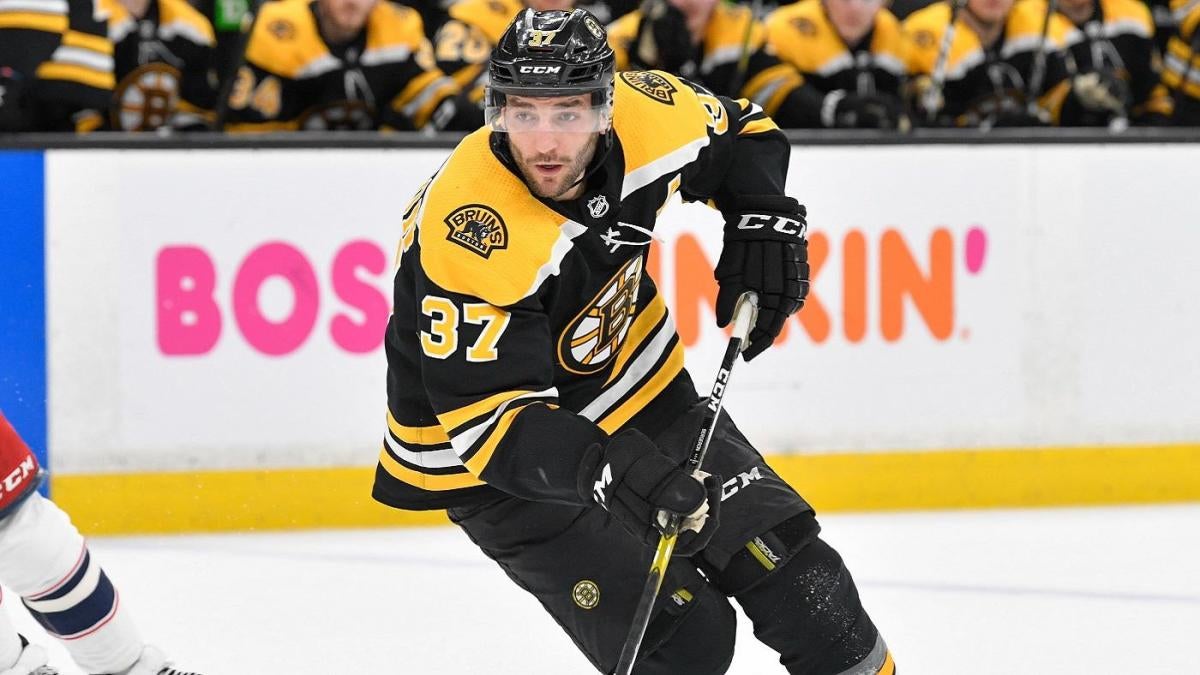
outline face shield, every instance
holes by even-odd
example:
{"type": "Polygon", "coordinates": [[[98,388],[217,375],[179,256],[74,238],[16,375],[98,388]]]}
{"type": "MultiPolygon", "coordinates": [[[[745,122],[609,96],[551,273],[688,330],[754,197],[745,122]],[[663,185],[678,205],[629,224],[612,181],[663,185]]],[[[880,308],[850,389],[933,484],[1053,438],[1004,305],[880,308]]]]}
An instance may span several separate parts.
{"type": "Polygon", "coordinates": [[[513,134],[536,133],[558,133],[585,134],[606,132],[610,127],[612,110],[611,102],[607,100],[601,103],[594,102],[595,97],[588,95],[545,97],[508,95],[492,97],[485,109],[485,122],[494,131],[513,134]]]}

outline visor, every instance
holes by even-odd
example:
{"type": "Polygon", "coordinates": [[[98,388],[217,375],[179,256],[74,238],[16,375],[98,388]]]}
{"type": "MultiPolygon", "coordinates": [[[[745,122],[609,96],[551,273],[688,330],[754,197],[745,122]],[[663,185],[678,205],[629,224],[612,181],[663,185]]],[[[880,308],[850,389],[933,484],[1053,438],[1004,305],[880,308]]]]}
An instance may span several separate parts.
{"type": "Polygon", "coordinates": [[[514,104],[506,103],[511,97],[504,97],[506,101],[503,105],[488,105],[485,110],[485,123],[494,131],[509,133],[549,132],[562,133],[595,133],[609,130],[611,117],[611,104],[560,106],[535,99],[518,101],[514,104]]]}

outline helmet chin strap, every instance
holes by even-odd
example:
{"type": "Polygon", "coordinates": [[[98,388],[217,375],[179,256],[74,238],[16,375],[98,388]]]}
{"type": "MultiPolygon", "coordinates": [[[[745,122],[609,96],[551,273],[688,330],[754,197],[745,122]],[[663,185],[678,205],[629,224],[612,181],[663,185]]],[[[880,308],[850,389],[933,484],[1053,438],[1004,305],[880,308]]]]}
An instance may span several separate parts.
{"type": "Polygon", "coordinates": [[[601,136],[603,148],[598,150],[594,155],[587,168],[576,181],[575,181],[563,191],[568,191],[574,188],[592,176],[604,163],[611,150],[613,133],[611,125],[601,136]]]}

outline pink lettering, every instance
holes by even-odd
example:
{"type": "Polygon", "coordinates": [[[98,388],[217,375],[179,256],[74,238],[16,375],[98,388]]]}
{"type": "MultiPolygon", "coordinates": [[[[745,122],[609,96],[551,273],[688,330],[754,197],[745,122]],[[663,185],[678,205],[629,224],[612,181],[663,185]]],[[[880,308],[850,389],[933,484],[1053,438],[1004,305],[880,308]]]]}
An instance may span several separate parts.
{"type": "Polygon", "coordinates": [[[235,317],[242,334],[251,345],[262,353],[274,356],[285,355],[297,349],[307,339],[316,321],[319,303],[319,290],[314,270],[301,251],[287,243],[273,242],[258,247],[248,255],[238,272],[234,286],[233,299],[235,317]],[[274,322],[263,315],[259,305],[259,291],[264,282],[275,275],[286,281],[291,288],[294,298],[291,314],[280,322],[274,322]]]}
{"type": "Polygon", "coordinates": [[[358,275],[360,270],[377,277],[386,270],[387,258],[383,250],[370,241],[359,240],[350,243],[339,250],[333,262],[332,281],[335,294],[345,303],[363,314],[362,321],[357,321],[348,314],[340,313],[333,318],[330,329],[333,340],[340,348],[353,353],[368,353],[378,348],[382,343],[390,309],[388,300],[376,285],[360,279],[358,275]]]}
{"type": "Polygon", "coordinates": [[[221,333],[221,314],[213,296],[215,288],[215,269],[211,259],[202,248],[191,246],[176,246],[162,249],[157,257],[156,267],[157,287],[157,338],[160,351],[167,355],[197,355],[206,353],[214,347],[221,333]]]}

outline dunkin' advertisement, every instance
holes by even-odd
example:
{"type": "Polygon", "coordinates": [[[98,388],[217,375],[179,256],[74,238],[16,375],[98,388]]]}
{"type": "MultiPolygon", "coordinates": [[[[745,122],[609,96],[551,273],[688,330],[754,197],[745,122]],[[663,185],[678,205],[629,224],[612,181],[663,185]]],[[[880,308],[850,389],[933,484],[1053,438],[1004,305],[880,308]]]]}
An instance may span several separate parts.
{"type": "MultiPolygon", "coordinates": [[[[1121,179],[1138,162],[1163,162],[1163,153],[1144,148],[899,146],[794,148],[788,190],[808,206],[813,290],[804,309],[789,321],[777,347],[735,371],[725,406],[765,453],[800,453],[1170,442],[1200,438],[1199,351],[1185,347],[1200,327],[1200,305],[1190,299],[1195,277],[1185,252],[1200,249],[1200,230],[1185,222],[1187,191],[1128,194],[1145,184],[1121,179]]],[[[59,472],[371,465],[386,423],[383,342],[402,213],[414,190],[439,167],[446,150],[51,151],[46,157],[47,321],[51,436],[59,472]]],[[[721,250],[720,214],[677,200],[663,212],[647,266],[668,302],[698,388],[707,388],[725,345],[725,333],[714,325],[712,270],[721,250]]],[[[1200,160],[1200,151],[1181,146],[1168,153],[1180,166],[1200,160]]],[[[486,205],[486,185],[475,198],[486,205]]]]}

